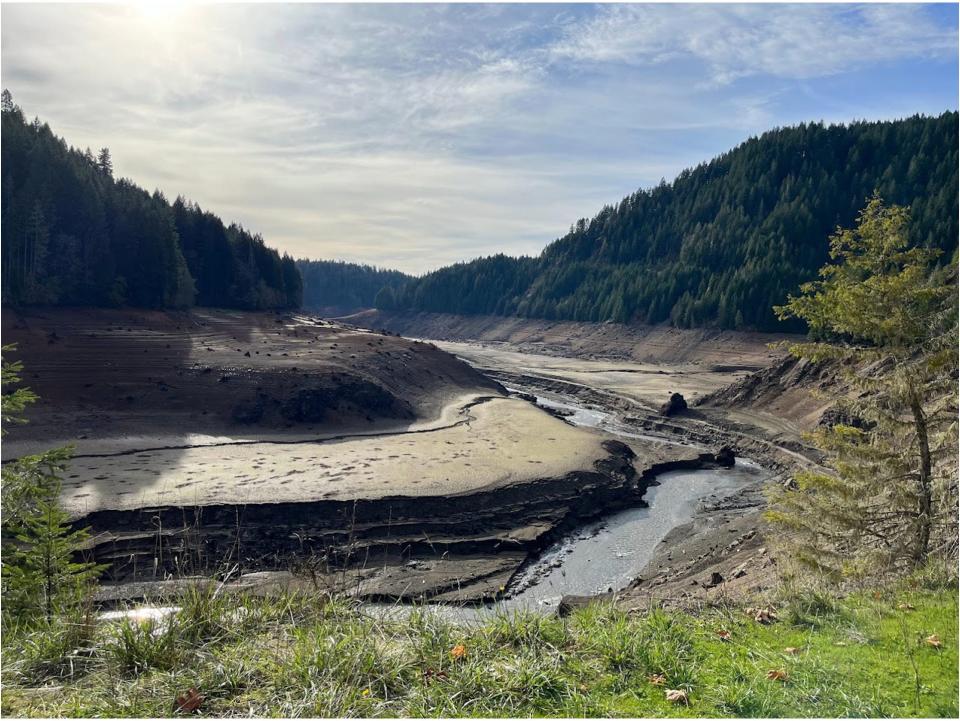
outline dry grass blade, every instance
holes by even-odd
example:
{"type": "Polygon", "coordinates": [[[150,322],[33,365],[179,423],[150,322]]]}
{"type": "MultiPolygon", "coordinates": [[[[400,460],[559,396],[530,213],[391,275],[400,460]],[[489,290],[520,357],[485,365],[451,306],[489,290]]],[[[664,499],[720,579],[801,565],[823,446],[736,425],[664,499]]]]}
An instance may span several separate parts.
{"type": "Polygon", "coordinates": [[[685,690],[665,689],[665,696],[667,700],[673,703],[687,705],[689,704],[689,699],[685,690]]]}

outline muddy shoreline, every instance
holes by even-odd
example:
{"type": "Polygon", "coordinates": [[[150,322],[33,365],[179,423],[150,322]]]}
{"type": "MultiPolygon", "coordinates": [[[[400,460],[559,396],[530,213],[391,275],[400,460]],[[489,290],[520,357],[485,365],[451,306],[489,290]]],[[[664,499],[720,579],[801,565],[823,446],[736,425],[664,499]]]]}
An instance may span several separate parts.
{"type": "Polygon", "coordinates": [[[88,551],[99,561],[112,563],[106,580],[123,583],[175,576],[210,574],[239,565],[243,573],[309,568],[330,584],[347,570],[359,573],[362,580],[352,592],[365,599],[380,601],[438,600],[480,604],[500,597],[523,566],[557,540],[580,526],[626,508],[644,505],[643,496],[657,475],[673,470],[714,467],[713,454],[701,453],[633,468],[637,458],[626,444],[611,440],[603,443],[610,456],[596,463],[595,470],[484,491],[443,497],[402,497],[299,503],[151,508],[129,511],[98,511],[81,519],[94,535],[88,551]]]}

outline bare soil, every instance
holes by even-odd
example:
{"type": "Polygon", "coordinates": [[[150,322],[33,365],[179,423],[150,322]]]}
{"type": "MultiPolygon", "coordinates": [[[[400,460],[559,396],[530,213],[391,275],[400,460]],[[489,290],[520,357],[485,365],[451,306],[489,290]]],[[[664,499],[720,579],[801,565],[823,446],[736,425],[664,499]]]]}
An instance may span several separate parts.
{"type": "Polygon", "coordinates": [[[109,438],[200,435],[260,438],[265,434],[320,434],[403,428],[416,421],[433,419],[464,394],[499,394],[503,390],[473,369],[429,344],[356,329],[310,316],[199,309],[190,312],[92,309],[34,309],[22,311],[2,309],[3,343],[18,345],[13,357],[25,363],[24,382],[41,397],[29,412],[29,433],[18,433],[13,439],[52,442],[109,438]]]}
{"type": "Polygon", "coordinates": [[[474,342],[486,345],[500,343],[508,344],[508,349],[532,354],[587,359],[627,360],[641,363],[692,364],[722,372],[759,370],[784,355],[784,351],[768,347],[796,337],[783,334],[704,329],[682,329],[659,325],[575,322],[493,316],[461,316],[449,314],[396,312],[368,310],[341,318],[345,322],[367,328],[386,329],[410,337],[438,340],[474,342]]]}

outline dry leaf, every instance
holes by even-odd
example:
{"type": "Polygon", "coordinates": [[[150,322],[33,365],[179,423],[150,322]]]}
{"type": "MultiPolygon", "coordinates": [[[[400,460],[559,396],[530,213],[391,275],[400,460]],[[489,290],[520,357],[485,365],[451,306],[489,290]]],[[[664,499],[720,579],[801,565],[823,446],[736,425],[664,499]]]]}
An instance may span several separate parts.
{"type": "Polygon", "coordinates": [[[467,654],[467,650],[464,644],[456,644],[451,650],[450,655],[455,659],[461,659],[465,658],[467,654]]]}
{"type": "Polygon", "coordinates": [[[795,647],[787,647],[784,649],[784,653],[790,655],[797,655],[800,653],[800,649],[795,647]]]}
{"type": "Polygon", "coordinates": [[[729,641],[731,638],[731,632],[727,630],[718,630],[716,633],[720,640],[725,641],[729,641]]]}
{"type": "Polygon", "coordinates": [[[175,701],[175,711],[178,713],[191,713],[199,709],[205,697],[195,688],[191,687],[186,693],[177,697],[175,701]]]}
{"type": "Polygon", "coordinates": [[[665,689],[665,694],[666,700],[679,704],[689,704],[689,700],[686,692],[682,690],[665,689]]]}
{"type": "Polygon", "coordinates": [[[431,668],[426,668],[423,672],[424,679],[428,682],[435,680],[443,680],[447,678],[447,674],[444,671],[431,668]]]}
{"type": "Polygon", "coordinates": [[[771,623],[777,619],[776,613],[772,607],[768,606],[764,608],[757,608],[749,607],[745,610],[746,614],[752,617],[756,622],[764,624],[771,623]]]}
{"type": "Polygon", "coordinates": [[[935,648],[939,648],[941,646],[941,642],[937,634],[933,634],[925,639],[926,644],[935,648]]]}
{"type": "Polygon", "coordinates": [[[650,683],[654,685],[658,685],[663,686],[666,682],[666,677],[662,674],[652,674],[647,677],[647,679],[650,683]]]}
{"type": "Polygon", "coordinates": [[[901,603],[896,607],[900,610],[907,611],[911,611],[915,609],[915,608],[912,604],[906,603],[901,603]]]}
{"type": "Polygon", "coordinates": [[[786,682],[788,678],[788,675],[786,671],[782,669],[772,669],[767,672],[766,677],[767,679],[786,682]]]}

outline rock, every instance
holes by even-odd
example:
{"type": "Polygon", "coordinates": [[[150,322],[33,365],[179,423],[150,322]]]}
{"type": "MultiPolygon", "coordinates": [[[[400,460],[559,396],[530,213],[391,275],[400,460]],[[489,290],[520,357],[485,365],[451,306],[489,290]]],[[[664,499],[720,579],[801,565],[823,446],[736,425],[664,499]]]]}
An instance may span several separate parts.
{"type": "Polygon", "coordinates": [[[712,572],[709,580],[702,585],[706,588],[712,588],[724,582],[723,576],[717,571],[712,572]]]}
{"type": "Polygon", "coordinates": [[[719,466],[727,468],[733,467],[735,464],[735,453],[731,447],[724,445],[715,455],[715,461],[719,466]]]}
{"type": "Polygon", "coordinates": [[[592,596],[564,595],[561,599],[557,609],[557,615],[563,617],[567,616],[579,609],[585,608],[591,604],[603,600],[603,596],[592,596]]]}
{"type": "Polygon", "coordinates": [[[668,401],[661,406],[660,411],[660,415],[668,417],[687,410],[688,406],[686,401],[680,393],[673,393],[668,401]]]}
{"type": "Polygon", "coordinates": [[[858,429],[867,430],[871,429],[875,424],[871,423],[840,406],[835,405],[825,410],[818,422],[818,427],[831,428],[837,425],[841,425],[853,427],[858,429]]]}
{"type": "Polygon", "coordinates": [[[744,562],[734,569],[731,574],[733,578],[740,578],[746,575],[747,562],[744,562]]]}

